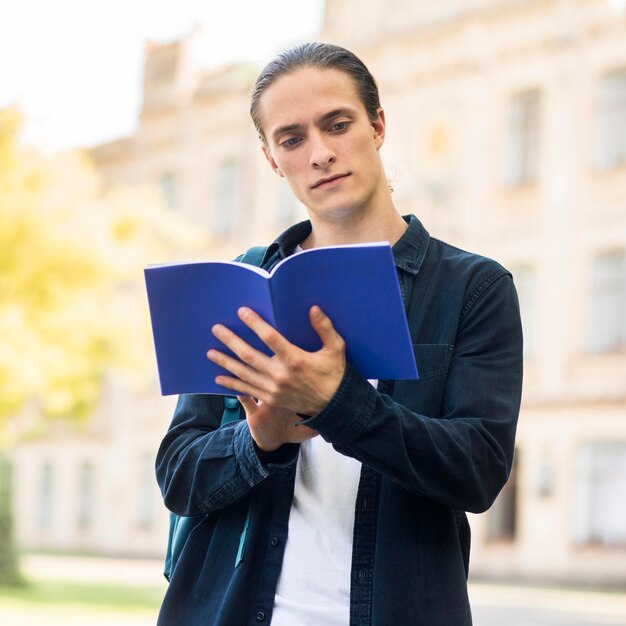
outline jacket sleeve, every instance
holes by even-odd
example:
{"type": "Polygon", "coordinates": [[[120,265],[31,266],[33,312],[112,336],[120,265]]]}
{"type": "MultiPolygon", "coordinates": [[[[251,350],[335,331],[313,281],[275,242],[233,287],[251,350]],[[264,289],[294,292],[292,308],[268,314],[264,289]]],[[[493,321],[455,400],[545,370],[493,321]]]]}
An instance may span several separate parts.
{"type": "Polygon", "coordinates": [[[457,510],[481,512],[489,507],[508,478],[513,459],[515,434],[521,396],[522,370],[522,335],[517,297],[510,274],[503,274],[467,304],[459,321],[439,412],[435,415],[418,414],[375,389],[354,369],[349,366],[335,395],[325,409],[307,421],[307,425],[315,429],[340,452],[357,459],[378,471],[384,476],[421,496],[457,510]]]}
{"type": "Polygon", "coordinates": [[[224,406],[222,396],[194,394],[180,396],[170,427],[159,448],[156,464],[157,479],[167,508],[178,515],[187,516],[210,512],[221,509],[246,495],[273,472],[295,462],[297,455],[298,445],[285,445],[262,461],[257,454],[246,419],[231,422],[219,427],[224,406]]]}

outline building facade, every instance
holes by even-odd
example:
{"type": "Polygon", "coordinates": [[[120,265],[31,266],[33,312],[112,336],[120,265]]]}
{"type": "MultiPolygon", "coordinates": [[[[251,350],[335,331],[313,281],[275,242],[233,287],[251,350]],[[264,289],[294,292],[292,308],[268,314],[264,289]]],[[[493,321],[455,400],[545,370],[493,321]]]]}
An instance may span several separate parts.
{"type": "MultiPolygon", "coordinates": [[[[477,576],[612,585],[626,585],[626,19],[605,0],[441,0],[437,3],[396,0],[370,2],[366,13],[356,0],[327,0],[325,24],[320,38],[355,50],[377,77],[389,127],[382,155],[399,210],[418,215],[432,235],[499,260],[513,272],[520,297],[525,335],[525,381],[515,464],[510,480],[489,513],[471,517],[473,533],[472,573],[477,576]]],[[[109,183],[159,185],[170,209],[209,233],[208,258],[230,258],[249,245],[268,242],[287,225],[305,216],[304,210],[266,164],[248,114],[250,86],[260,68],[242,66],[205,70],[193,64],[194,39],[146,48],[143,107],[135,135],[94,149],[91,154],[109,183]]],[[[31,526],[18,525],[22,545],[139,554],[162,553],[166,517],[147,513],[160,505],[157,489],[148,487],[149,468],[172,408],[151,389],[142,397],[113,391],[85,436],[24,443],[16,453],[17,519],[30,518],[31,526]],[[54,511],[73,511],[75,533],[56,517],[54,511]],[[22,477],[34,477],[28,489],[22,477]]]]}

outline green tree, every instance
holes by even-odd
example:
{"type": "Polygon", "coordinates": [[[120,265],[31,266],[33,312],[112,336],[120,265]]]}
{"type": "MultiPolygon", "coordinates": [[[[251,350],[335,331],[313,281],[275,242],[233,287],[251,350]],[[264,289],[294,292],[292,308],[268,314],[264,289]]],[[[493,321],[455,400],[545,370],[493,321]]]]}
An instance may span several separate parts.
{"type": "Polygon", "coordinates": [[[16,551],[15,546],[12,540],[13,526],[13,520],[11,502],[11,468],[7,459],[0,454],[0,584],[12,584],[16,585],[24,582],[18,567],[16,551]]]}
{"type": "MultiPolygon", "coordinates": [[[[141,270],[147,261],[166,259],[173,249],[200,244],[198,236],[164,209],[156,192],[147,188],[105,189],[87,156],[77,150],[47,157],[19,145],[20,115],[15,109],[0,110],[0,338],[0,455],[4,455],[20,435],[25,406],[41,420],[53,418],[85,419],[98,403],[103,377],[112,367],[129,375],[140,375],[154,361],[146,355],[150,345],[141,270]]],[[[0,580],[16,580],[17,569],[11,565],[10,514],[8,508],[9,496],[0,501],[0,580]]]]}

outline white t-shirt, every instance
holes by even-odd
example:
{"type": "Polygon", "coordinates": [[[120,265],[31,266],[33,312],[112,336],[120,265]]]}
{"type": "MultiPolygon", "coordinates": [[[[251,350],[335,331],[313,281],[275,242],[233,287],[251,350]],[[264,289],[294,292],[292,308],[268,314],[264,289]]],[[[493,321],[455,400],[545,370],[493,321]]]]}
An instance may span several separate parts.
{"type": "Polygon", "coordinates": [[[349,619],[350,582],[355,505],[362,463],[336,452],[320,435],[302,444],[298,461],[294,495],[289,521],[289,530],[282,569],[278,584],[271,626],[348,626],[349,619]]]}

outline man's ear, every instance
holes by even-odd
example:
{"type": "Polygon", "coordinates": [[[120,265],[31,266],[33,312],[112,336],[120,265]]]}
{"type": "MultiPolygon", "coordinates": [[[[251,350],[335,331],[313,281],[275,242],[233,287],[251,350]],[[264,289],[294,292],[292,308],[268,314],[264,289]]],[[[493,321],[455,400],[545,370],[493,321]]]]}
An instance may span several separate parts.
{"type": "Polygon", "coordinates": [[[373,136],[377,149],[381,148],[384,142],[385,136],[385,130],[386,126],[385,117],[385,113],[382,108],[378,108],[377,112],[378,114],[376,119],[371,121],[372,128],[373,132],[373,136]]]}
{"type": "Polygon", "coordinates": [[[264,146],[262,150],[268,162],[275,173],[280,177],[284,177],[284,175],[277,165],[270,152],[268,148],[264,146]]]}

